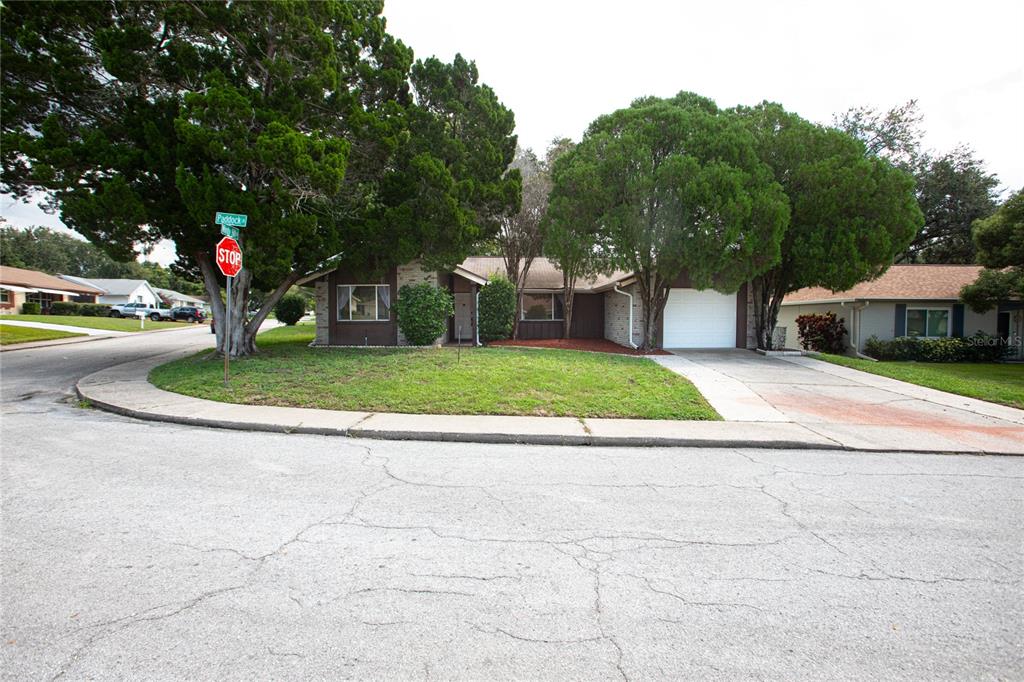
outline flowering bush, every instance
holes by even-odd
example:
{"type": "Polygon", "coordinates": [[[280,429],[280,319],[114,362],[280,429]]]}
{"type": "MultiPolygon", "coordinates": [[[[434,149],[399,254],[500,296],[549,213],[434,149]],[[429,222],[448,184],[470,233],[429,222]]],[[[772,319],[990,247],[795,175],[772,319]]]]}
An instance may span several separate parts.
{"type": "Polygon", "coordinates": [[[844,320],[838,317],[832,311],[822,314],[800,315],[796,320],[798,328],[799,339],[803,349],[827,353],[842,353],[845,349],[844,337],[847,333],[844,320]]]}

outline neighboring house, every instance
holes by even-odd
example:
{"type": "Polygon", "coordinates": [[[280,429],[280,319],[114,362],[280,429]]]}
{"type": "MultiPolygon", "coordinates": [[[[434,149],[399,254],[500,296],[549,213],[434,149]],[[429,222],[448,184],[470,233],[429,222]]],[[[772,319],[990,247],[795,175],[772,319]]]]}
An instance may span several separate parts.
{"type": "Polygon", "coordinates": [[[162,304],[166,307],[172,308],[184,306],[191,306],[205,309],[206,302],[199,298],[181,293],[173,290],[156,287],[154,289],[162,300],[162,304]]]}
{"type": "Polygon", "coordinates": [[[786,296],[781,307],[776,329],[777,338],[783,338],[786,348],[799,348],[796,320],[799,315],[832,312],[844,319],[850,348],[858,352],[862,351],[865,342],[873,336],[885,341],[904,336],[927,338],[970,337],[979,331],[1020,344],[1024,307],[1020,301],[1009,301],[984,314],[975,313],[959,300],[961,288],[975,281],[982,267],[977,265],[893,265],[880,278],[859,284],[847,291],[833,292],[820,288],[805,288],[786,296]]]}
{"type": "Polygon", "coordinates": [[[88,284],[68,281],[42,272],[0,265],[0,314],[17,314],[21,312],[22,304],[26,302],[39,303],[42,312],[48,312],[51,303],[59,301],[69,301],[95,303],[98,296],[104,293],[104,289],[88,284]]]}
{"type": "Polygon", "coordinates": [[[66,275],[60,275],[61,278],[71,282],[94,286],[105,291],[99,298],[98,303],[112,305],[130,303],[142,303],[155,307],[164,307],[157,292],[146,280],[130,279],[100,279],[92,278],[88,279],[66,275]]]}
{"type": "MultiPolygon", "coordinates": [[[[315,346],[407,345],[398,327],[392,301],[398,290],[406,284],[425,283],[448,290],[455,298],[455,315],[450,319],[448,331],[438,342],[477,342],[477,295],[492,274],[505,272],[502,257],[470,257],[452,271],[428,271],[415,262],[393,268],[382,276],[374,277],[340,269],[317,273],[298,283],[315,285],[317,330],[315,346]]],[[[670,348],[754,348],[753,316],[746,285],[733,295],[693,289],[685,275],[674,282],[662,320],[658,345],[670,348]]],[[[636,346],[642,341],[643,311],[634,274],[618,272],[576,284],[571,335],[575,338],[604,338],[624,346],[636,346]]],[[[562,338],[564,326],[562,273],[546,258],[534,259],[522,296],[522,318],[519,325],[519,337],[525,339],[562,338]]]]}

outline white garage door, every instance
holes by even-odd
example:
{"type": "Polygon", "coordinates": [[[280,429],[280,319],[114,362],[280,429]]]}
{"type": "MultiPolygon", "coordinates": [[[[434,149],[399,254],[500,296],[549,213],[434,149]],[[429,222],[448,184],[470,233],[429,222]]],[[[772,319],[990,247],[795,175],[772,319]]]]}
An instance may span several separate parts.
{"type": "Polygon", "coordinates": [[[664,313],[664,336],[663,347],[668,348],[735,348],[736,334],[736,294],[723,294],[713,290],[703,290],[675,288],[670,290],[664,313]]]}

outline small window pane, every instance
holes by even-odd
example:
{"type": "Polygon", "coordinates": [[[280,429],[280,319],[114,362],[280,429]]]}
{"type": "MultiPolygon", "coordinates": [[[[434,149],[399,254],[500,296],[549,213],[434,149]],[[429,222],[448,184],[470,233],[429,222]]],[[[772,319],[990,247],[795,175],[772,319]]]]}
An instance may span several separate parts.
{"type": "Polygon", "coordinates": [[[350,304],[351,316],[351,320],[377,320],[377,296],[376,287],[370,286],[353,286],[350,304]]]}
{"type": "Polygon", "coordinates": [[[523,320],[551,320],[553,311],[552,308],[552,296],[549,294],[524,294],[522,299],[523,315],[523,320]]]}
{"type": "Polygon", "coordinates": [[[390,320],[389,310],[390,312],[390,290],[389,286],[376,286],[377,294],[377,299],[378,303],[377,308],[377,320],[390,320]]]}
{"type": "Polygon", "coordinates": [[[918,309],[916,310],[907,310],[907,316],[906,335],[911,337],[926,336],[926,319],[927,311],[918,309]]]}
{"type": "Polygon", "coordinates": [[[933,337],[944,337],[948,336],[948,311],[944,310],[930,310],[928,313],[928,336],[933,337]]]}

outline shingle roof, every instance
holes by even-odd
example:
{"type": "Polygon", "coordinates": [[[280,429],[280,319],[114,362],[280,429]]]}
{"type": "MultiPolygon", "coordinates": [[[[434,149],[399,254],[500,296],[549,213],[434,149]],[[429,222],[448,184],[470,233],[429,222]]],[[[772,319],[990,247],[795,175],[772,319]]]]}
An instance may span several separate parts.
{"type": "Polygon", "coordinates": [[[978,265],[893,265],[882,275],[874,280],[861,283],[846,291],[834,292],[818,287],[803,288],[784,297],[783,305],[812,302],[827,302],[857,300],[897,300],[901,299],[916,300],[958,300],[962,287],[975,281],[983,267],[978,265]]]}
{"type": "MultiPolygon", "coordinates": [[[[147,280],[135,279],[96,279],[92,278],[85,280],[82,278],[73,278],[77,281],[85,281],[93,284],[105,290],[108,295],[113,296],[125,296],[130,295],[141,285],[148,285],[147,280]]],[[[68,278],[71,281],[70,275],[68,278]]]]}
{"type": "Polygon", "coordinates": [[[84,294],[103,294],[104,290],[81,282],[66,280],[42,272],[7,266],[0,266],[0,285],[8,284],[30,288],[42,288],[84,294]]]}
{"type": "Polygon", "coordinates": [[[154,287],[154,290],[163,297],[164,297],[176,300],[181,300],[197,304],[204,304],[205,302],[201,299],[193,296],[187,295],[177,291],[158,287],[154,287]]]}
{"type": "MultiPolygon", "coordinates": [[[[534,259],[531,265],[524,288],[528,290],[555,290],[563,288],[563,275],[548,258],[540,257],[534,259]]],[[[461,267],[484,278],[488,278],[494,274],[505,274],[505,266],[503,257],[481,256],[466,258],[461,267]]],[[[602,287],[629,276],[630,273],[616,271],[608,275],[600,274],[596,278],[582,282],[577,283],[576,291],[582,293],[602,287]]]]}

